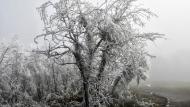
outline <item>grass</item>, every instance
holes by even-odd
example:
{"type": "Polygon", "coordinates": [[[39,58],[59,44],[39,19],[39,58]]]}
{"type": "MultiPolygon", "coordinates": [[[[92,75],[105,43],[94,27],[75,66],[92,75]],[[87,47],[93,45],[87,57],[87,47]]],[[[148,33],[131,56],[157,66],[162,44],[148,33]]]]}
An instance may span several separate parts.
{"type": "Polygon", "coordinates": [[[140,88],[132,87],[134,88],[136,92],[138,97],[142,99],[143,98],[147,101],[155,103],[156,104],[152,107],[185,107],[190,107],[190,83],[186,82],[155,82],[150,86],[152,87],[146,87],[145,85],[138,87],[140,88]]]}

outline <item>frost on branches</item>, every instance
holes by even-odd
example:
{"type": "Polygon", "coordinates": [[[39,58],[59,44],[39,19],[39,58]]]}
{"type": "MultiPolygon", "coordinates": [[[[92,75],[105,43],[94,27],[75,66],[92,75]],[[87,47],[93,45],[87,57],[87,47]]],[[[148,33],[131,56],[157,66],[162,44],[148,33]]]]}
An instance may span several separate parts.
{"type": "Polygon", "coordinates": [[[128,91],[128,85],[132,80],[136,78],[139,85],[140,80],[145,80],[147,77],[146,73],[150,67],[147,63],[147,58],[152,56],[148,54],[147,50],[145,48],[148,40],[153,41],[158,38],[162,38],[163,35],[158,33],[142,33],[139,28],[144,26],[144,22],[152,16],[157,16],[148,10],[135,5],[136,0],[107,0],[98,2],[87,0],[60,0],[57,2],[52,2],[50,1],[43,4],[38,9],[42,20],[44,24],[44,33],[36,36],[35,41],[38,45],[43,39],[48,45],[45,49],[37,49],[36,51],[41,54],[45,54],[49,58],[59,65],[66,66],[73,72],[77,71],[80,78],[81,85],[78,91],[81,91],[83,96],[83,104],[87,107],[102,105],[109,105],[114,102],[114,99],[126,99],[131,95],[128,91]],[[73,67],[78,69],[74,71],[73,67]]]}

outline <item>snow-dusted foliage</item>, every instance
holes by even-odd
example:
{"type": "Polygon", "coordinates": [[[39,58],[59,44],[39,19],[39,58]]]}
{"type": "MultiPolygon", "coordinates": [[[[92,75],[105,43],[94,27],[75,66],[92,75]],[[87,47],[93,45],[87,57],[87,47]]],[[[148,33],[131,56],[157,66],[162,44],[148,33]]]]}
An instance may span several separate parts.
{"type": "MultiPolygon", "coordinates": [[[[153,41],[157,38],[161,38],[163,35],[156,33],[141,33],[138,28],[144,26],[144,22],[152,16],[157,16],[147,9],[142,8],[135,5],[136,0],[107,0],[98,2],[87,0],[60,0],[57,2],[49,1],[43,4],[38,8],[41,18],[44,23],[44,33],[39,35],[35,38],[35,42],[38,43],[38,39],[42,38],[47,42],[48,46],[46,49],[40,49],[36,50],[38,53],[45,54],[55,62],[60,65],[69,65],[77,67],[83,83],[80,87],[83,87],[84,96],[84,100],[86,107],[89,107],[90,105],[109,104],[109,96],[115,92],[118,87],[118,84],[123,84],[126,88],[132,79],[136,78],[138,84],[141,79],[145,80],[147,77],[146,73],[149,68],[147,62],[147,57],[151,57],[150,56],[145,48],[147,40],[153,41]]],[[[119,89],[122,90],[127,90],[125,89],[119,89]]]]}
{"type": "MultiPolygon", "coordinates": [[[[0,106],[15,107],[39,107],[47,105],[52,105],[53,103],[52,104],[48,102],[49,97],[48,99],[49,94],[54,93],[61,96],[63,96],[56,100],[73,99],[69,97],[71,97],[81,89],[78,89],[78,88],[80,84],[77,80],[80,80],[78,75],[75,71],[75,68],[69,67],[66,68],[55,64],[53,63],[55,62],[50,59],[49,59],[43,55],[40,55],[33,52],[29,52],[27,53],[22,51],[21,47],[19,45],[15,44],[8,45],[2,44],[0,48],[1,48],[1,52],[0,75],[0,106]]],[[[64,102],[62,105],[65,104],[64,102]]]]}
{"type": "Polygon", "coordinates": [[[107,0],[103,1],[81,0],[54,0],[43,3],[38,9],[39,12],[44,25],[43,34],[37,35],[34,40],[37,45],[35,50],[24,52],[18,44],[4,45],[4,44],[0,46],[0,102],[0,106],[35,107],[66,107],[105,107],[125,107],[131,105],[138,105],[139,101],[134,100],[134,97],[129,89],[129,85],[132,80],[136,78],[138,85],[141,80],[146,80],[149,68],[148,59],[152,57],[146,49],[147,41],[153,41],[164,36],[158,33],[142,33],[139,28],[143,27],[145,25],[145,21],[151,17],[156,15],[148,10],[135,5],[136,0],[107,0]]]}

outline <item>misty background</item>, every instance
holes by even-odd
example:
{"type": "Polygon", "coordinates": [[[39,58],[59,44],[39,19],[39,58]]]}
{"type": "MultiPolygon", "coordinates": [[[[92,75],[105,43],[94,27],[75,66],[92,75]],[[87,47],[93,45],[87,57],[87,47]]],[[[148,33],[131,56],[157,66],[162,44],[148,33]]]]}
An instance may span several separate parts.
{"type": "MultiPolygon", "coordinates": [[[[148,22],[144,28],[144,32],[158,32],[166,35],[167,40],[161,39],[163,40],[158,40],[154,43],[149,46],[150,53],[158,57],[154,58],[156,59],[152,59],[152,65],[151,70],[150,77],[149,81],[181,81],[190,82],[190,42],[189,44],[190,38],[190,32],[189,28],[190,24],[190,6],[189,8],[190,0],[179,0],[181,1],[173,0],[140,0],[140,4],[147,8],[150,8],[150,10],[158,15],[158,18],[153,18],[148,22]]],[[[35,9],[43,3],[49,0],[0,0],[0,41],[5,41],[10,40],[16,35],[25,47],[30,47],[33,42],[33,38],[38,34],[42,33],[43,29],[42,22],[38,13],[39,12],[35,9]]]]}

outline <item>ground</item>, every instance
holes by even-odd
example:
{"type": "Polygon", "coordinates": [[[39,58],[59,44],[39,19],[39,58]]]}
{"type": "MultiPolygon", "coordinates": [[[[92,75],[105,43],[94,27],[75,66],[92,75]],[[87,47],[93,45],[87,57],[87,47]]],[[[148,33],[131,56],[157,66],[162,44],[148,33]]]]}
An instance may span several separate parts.
{"type": "Polygon", "coordinates": [[[143,98],[149,102],[152,102],[158,105],[155,107],[190,107],[190,83],[184,82],[154,82],[151,86],[147,87],[146,85],[143,85],[138,88],[135,88],[135,90],[139,96],[140,95],[143,98]]]}

